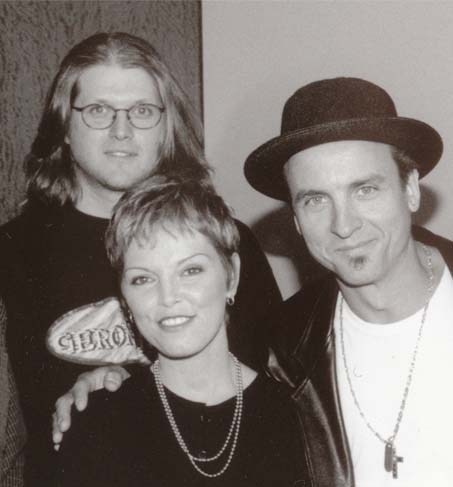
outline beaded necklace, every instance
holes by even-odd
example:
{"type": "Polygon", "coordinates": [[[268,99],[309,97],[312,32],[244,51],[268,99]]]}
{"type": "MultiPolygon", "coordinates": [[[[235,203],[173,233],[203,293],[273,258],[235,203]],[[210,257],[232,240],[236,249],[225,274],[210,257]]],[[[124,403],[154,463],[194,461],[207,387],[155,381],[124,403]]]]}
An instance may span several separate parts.
{"type": "Polygon", "coordinates": [[[216,454],[208,458],[194,456],[190,452],[181,434],[168,401],[164,387],[161,378],[159,360],[156,360],[151,367],[154,376],[157,389],[166,415],[174,435],[181,449],[186,455],[194,468],[202,475],[206,477],[213,478],[221,476],[227,469],[231,463],[237,444],[242,415],[243,403],[243,383],[241,366],[238,360],[234,355],[230,353],[235,366],[236,398],[235,408],[231,424],[226,438],[222,446],[216,454]],[[208,463],[217,460],[222,456],[230,443],[230,450],[224,465],[216,473],[209,473],[203,470],[197,463],[208,463]]]}

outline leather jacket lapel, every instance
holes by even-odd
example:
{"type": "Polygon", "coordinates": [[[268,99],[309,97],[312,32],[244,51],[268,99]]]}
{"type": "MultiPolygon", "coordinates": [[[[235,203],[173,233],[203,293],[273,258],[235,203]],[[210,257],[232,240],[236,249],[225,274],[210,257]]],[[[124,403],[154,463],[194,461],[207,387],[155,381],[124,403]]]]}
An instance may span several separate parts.
{"type": "Polygon", "coordinates": [[[317,286],[317,296],[313,298],[312,310],[294,353],[294,358],[305,370],[306,377],[299,383],[293,396],[305,420],[303,427],[306,442],[308,462],[314,486],[331,487],[353,487],[353,471],[345,429],[343,423],[336,376],[335,355],[335,343],[333,325],[338,288],[334,278],[324,279],[321,288],[317,286]]]}

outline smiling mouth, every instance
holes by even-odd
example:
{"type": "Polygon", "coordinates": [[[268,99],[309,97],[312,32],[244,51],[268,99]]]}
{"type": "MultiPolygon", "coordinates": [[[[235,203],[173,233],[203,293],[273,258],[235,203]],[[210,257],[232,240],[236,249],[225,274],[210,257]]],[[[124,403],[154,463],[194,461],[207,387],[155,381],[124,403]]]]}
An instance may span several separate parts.
{"type": "Polygon", "coordinates": [[[169,317],[161,319],[158,323],[162,326],[168,328],[178,327],[179,326],[184,325],[190,321],[193,317],[191,316],[176,316],[172,317],[169,317]]]}
{"type": "Polygon", "coordinates": [[[338,249],[337,248],[337,252],[346,253],[350,253],[356,251],[360,252],[360,251],[365,249],[367,247],[374,242],[374,239],[369,239],[371,240],[364,241],[357,244],[344,246],[338,249]]]}
{"type": "Polygon", "coordinates": [[[137,153],[128,151],[105,151],[105,154],[109,156],[123,158],[129,157],[133,157],[137,155],[137,153]]]}

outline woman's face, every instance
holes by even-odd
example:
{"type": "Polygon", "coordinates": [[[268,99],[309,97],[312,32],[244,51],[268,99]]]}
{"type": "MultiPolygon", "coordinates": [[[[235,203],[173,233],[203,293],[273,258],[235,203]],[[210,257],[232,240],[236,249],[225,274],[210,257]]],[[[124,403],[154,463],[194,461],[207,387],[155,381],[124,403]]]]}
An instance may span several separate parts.
{"type": "Polygon", "coordinates": [[[235,295],[239,273],[239,258],[237,254],[233,255],[233,275],[228,276],[220,257],[210,240],[199,232],[182,231],[175,228],[168,230],[160,228],[152,234],[152,239],[146,242],[133,241],[124,255],[124,269],[121,282],[122,293],[140,332],[147,341],[158,350],[159,354],[171,358],[186,358],[211,350],[215,351],[227,346],[225,323],[226,298],[235,295]]]}

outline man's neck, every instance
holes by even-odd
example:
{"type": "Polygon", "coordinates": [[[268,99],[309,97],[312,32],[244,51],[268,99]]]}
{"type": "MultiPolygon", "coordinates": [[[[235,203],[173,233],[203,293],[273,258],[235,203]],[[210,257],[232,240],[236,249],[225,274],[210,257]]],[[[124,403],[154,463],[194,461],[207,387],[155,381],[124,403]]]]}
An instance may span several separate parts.
{"type": "MultiPolygon", "coordinates": [[[[412,241],[410,247],[397,266],[392,269],[390,274],[379,282],[371,285],[356,287],[351,287],[340,281],[339,286],[344,297],[351,309],[363,320],[374,323],[392,323],[403,319],[423,308],[429,295],[429,277],[428,258],[421,244],[412,241]]],[[[437,286],[441,276],[443,267],[443,259],[435,249],[429,249],[433,262],[434,286],[437,286]]]]}
{"type": "Polygon", "coordinates": [[[84,188],[80,196],[75,203],[75,208],[83,213],[97,217],[109,219],[111,216],[115,205],[122,195],[122,192],[115,192],[107,190],[101,191],[93,191],[88,188],[84,188]]]}

